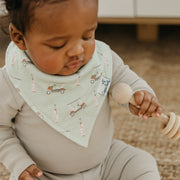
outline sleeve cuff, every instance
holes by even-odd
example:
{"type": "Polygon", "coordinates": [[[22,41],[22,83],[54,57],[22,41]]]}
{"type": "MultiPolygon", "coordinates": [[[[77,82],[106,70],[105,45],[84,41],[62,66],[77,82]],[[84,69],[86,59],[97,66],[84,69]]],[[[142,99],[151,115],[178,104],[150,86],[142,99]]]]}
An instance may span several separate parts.
{"type": "Polygon", "coordinates": [[[13,169],[12,172],[11,176],[15,177],[14,178],[14,180],[18,180],[19,177],[24,170],[30,166],[30,165],[35,164],[34,161],[33,162],[30,158],[26,157],[21,157],[23,158],[19,158],[18,161],[17,163],[16,161],[16,164],[13,169]]]}

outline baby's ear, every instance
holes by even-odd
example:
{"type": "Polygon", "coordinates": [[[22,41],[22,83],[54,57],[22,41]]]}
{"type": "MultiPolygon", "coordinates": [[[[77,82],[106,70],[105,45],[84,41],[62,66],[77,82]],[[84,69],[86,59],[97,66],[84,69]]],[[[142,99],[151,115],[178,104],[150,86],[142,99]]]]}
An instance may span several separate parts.
{"type": "Polygon", "coordinates": [[[9,31],[11,39],[17,46],[18,48],[22,50],[26,50],[26,47],[24,39],[24,36],[11,22],[9,26],[9,31]]]}

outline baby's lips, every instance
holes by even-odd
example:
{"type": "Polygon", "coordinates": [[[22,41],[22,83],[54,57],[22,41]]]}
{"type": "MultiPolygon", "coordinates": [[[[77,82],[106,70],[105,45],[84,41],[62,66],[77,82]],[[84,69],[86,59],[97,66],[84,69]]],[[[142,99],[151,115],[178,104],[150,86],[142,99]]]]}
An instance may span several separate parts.
{"type": "Polygon", "coordinates": [[[79,66],[80,66],[81,62],[81,61],[73,63],[72,63],[68,65],[65,66],[69,69],[73,69],[79,66]]]}

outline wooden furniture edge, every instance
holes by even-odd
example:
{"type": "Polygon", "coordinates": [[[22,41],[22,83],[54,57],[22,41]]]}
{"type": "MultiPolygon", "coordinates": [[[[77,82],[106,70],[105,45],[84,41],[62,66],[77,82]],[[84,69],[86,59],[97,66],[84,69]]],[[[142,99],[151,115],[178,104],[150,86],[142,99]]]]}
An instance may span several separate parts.
{"type": "Polygon", "coordinates": [[[161,25],[159,24],[172,25],[180,25],[180,18],[168,18],[162,17],[164,18],[153,17],[155,18],[141,17],[143,18],[137,17],[124,18],[114,17],[100,17],[99,16],[98,21],[100,24],[106,24],[104,23],[109,24],[156,24],[161,25]]]}
{"type": "Polygon", "coordinates": [[[180,18],[148,18],[144,17],[142,18],[138,17],[126,18],[119,18],[99,17],[98,19],[98,23],[101,24],[135,24],[137,29],[136,35],[138,40],[141,41],[150,42],[154,42],[158,40],[159,30],[158,26],[161,25],[180,25],[180,18]]]}

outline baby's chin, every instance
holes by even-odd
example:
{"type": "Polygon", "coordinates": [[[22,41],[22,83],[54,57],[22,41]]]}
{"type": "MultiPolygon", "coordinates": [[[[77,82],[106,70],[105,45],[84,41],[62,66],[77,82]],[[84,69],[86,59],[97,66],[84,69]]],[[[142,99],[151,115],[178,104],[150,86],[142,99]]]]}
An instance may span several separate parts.
{"type": "Polygon", "coordinates": [[[70,76],[74,74],[78,73],[78,72],[82,67],[82,66],[77,69],[68,70],[61,72],[55,75],[64,76],[70,76]]]}
{"type": "Polygon", "coordinates": [[[73,69],[69,69],[65,67],[63,71],[56,75],[67,76],[68,76],[78,73],[78,71],[86,64],[80,64],[82,65],[78,67],[73,69]]]}

